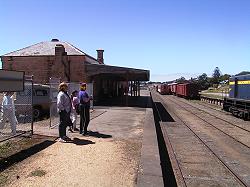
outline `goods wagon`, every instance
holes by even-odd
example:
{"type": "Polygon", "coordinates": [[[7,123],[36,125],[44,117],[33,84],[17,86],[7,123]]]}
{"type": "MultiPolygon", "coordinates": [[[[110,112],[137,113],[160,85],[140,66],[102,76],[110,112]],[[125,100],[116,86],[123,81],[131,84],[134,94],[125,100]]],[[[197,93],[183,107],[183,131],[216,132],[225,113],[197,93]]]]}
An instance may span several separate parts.
{"type": "Polygon", "coordinates": [[[225,97],[224,100],[223,105],[223,109],[230,112],[234,115],[243,119],[248,120],[250,119],[250,74],[247,75],[235,76],[234,76],[229,79],[229,85],[230,89],[229,93],[229,97],[225,97]]]}
{"type": "Polygon", "coordinates": [[[185,83],[181,84],[177,84],[176,87],[176,95],[182,97],[188,98],[191,99],[195,99],[199,97],[199,88],[197,84],[193,83],[185,83]]]}
{"type": "Polygon", "coordinates": [[[158,88],[159,86],[160,85],[156,84],[155,83],[154,88],[158,93],[158,88]]]}
{"type": "Polygon", "coordinates": [[[164,95],[165,94],[170,94],[171,93],[170,90],[170,86],[166,84],[160,84],[162,85],[158,85],[158,89],[157,90],[160,94],[164,95]]]}
{"type": "Polygon", "coordinates": [[[171,86],[170,87],[171,94],[176,95],[176,91],[177,83],[172,83],[167,85],[171,86]]]}

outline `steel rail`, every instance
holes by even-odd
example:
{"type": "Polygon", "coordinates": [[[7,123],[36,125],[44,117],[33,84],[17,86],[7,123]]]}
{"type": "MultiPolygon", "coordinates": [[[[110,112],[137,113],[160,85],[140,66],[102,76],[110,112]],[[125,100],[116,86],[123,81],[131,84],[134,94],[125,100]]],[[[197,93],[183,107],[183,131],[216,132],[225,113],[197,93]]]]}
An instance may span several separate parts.
{"type": "MultiPolygon", "coordinates": [[[[244,128],[234,124],[226,120],[219,117],[204,110],[198,107],[192,105],[186,102],[180,101],[181,102],[182,102],[193,107],[203,111],[203,112],[207,113],[212,116],[220,120],[230,124],[231,125],[235,127],[237,127],[248,132],[250,132],[250,130],[244,128]]],[[[215,109],[209,106],[208,107],[210,108],[214,110],[215,110],[215,109]]],[[[199,105],[201,105],[200,103],[199,105]]],[[[202,106],[204,106],[203,104],[202,106]]]]}
{"type": "MultiPolygon", "coordinates": [[[[218,130],[224,134],[228,136],[236,141],[249,149],[250,149],[250,146],[249,146],[235,138],[229,134],[225,132],[211,123],[207,121],[198,115],[193,112],[189,110],[188,110],[181,105],[179,104],[175,101],[171,99],[170,99],[172,102],[181,107],[185,110],[189,112],[197,117],[206,123],[212,126],[216,129],[218,130]]],[[[182,101],[179,101],[193,107],[194,108],[197,108],[195,107],[194,107],[193,106],[182,101]]],[[[221,119],[219,118],[218,118],[219,120],[221,119]]]]}

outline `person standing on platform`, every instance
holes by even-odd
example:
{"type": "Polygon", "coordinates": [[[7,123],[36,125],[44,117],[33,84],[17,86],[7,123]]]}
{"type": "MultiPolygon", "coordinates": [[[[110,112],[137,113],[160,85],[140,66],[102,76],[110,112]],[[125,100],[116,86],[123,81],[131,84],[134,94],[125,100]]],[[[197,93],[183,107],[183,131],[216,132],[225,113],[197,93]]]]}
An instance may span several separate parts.
{"type": "Polygon", "coordinates": [[[59,141],[62,142],[66,142],[70,140],[72,140],[66,136],[66,128],[72,123],[70,117],[71,109],[72,107],[71,100],[67,92],[68,88],[68,85],[64,82],[62,82],[59,86],[59,92],[57,98],[57,107],[59,114],[60,119],[59,128],[59,141]]]}
{"type": "Polygon", "coordinates": [[[80,130],[76,128],[77,118],[77,110],[79,109],[79,105],[78,92],[76,89],[75,91],[73,91],[71,95],[72,107],[71,117],[73,125],[73,129],[74,131],[78,131],[80,130]]]}
{"type": "Polygon", "coordinates": [[[12,135],[16,135],[16,130],[17,120],[15,114],[15,109],[14,105],[13,96],[14,92],[6,92],[4,95],[2,103],[2,118],[1,122],[2,126],[1,128],[3,128],[5,124],[6,120],[8,120],[10,124],[11,130],[12,135]]]}
{"type": "Polygon", "coordinates": [[[80,102],[79,106],[80,112],[80,134],[85,135],[83,136],[87,135],[88,132],[87,129],[90,119],[90,100],[92,100],[92,97],[89,97],[88,93],[86,92],[87,84],[85,83],[81,83],[80,85],[80,89],[78,97],[80,102]]]}

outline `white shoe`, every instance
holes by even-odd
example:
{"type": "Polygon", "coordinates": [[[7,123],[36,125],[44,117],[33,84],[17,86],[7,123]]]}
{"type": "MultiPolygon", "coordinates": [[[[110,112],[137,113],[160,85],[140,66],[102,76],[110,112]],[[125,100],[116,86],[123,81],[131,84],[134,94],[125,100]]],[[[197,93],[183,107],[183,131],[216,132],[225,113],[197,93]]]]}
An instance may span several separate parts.
{"type": "Polygon", "coordinates": [[[58,142],[64,143],[68,142],[67,141],[61,138],[60,139],[59,137],[58,142]]]}

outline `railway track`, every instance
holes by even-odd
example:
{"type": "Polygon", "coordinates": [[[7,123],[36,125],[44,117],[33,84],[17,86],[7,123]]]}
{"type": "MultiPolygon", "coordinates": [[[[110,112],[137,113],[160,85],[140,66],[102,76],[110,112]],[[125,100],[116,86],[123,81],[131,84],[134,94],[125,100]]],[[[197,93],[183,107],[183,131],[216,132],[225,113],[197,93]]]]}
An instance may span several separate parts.
{"type": "MultiPolygon", "coordinates": [[[[179,115],[176,111],[172,110],[171,109],[171,113],[173,113],[183,125],[188,128],[191,133],[201,142],[217,159],[231,174],[238,182],[241,186],[250,186],[250,182],[249,178],[250,168],[245,166],[244,164],[240,163],[236,166],[235,164],[232,164],[234,159],[227,155],[223,153],[223,151],[218,147],[216,147],[218,142],[216,138],[212,139],[211,138],[211,133],[210,136],[202,134],[199,129],[196,129],[195,126],[190,125],[190,123],[182,118],[183,117],[179,117],[179,115]]],[[[214,126],[211,122],[207,122],[207,120],[203,118],[205,117],[200,117],[200,112],[197,113],[193,111],[190,111],[190,108],[196,108],[192,106],[187,107],[188,104],[184,102],[178,103],[178,101],[168,98],[175,106],[178,106],[178,108],[182,108],[182,110],[186,111],[187,115],[190,115],[190,113],[204,123],[209,124],[210,128],[212,127],[221,133],[216,132],[218,136],[222,134],[226,135],[228,137],[222,137],[227,141],[232,141],[236,141],[232,143],[235,147],[238,147],[238,150],[246,150],[245,152],[243,151],[243,155],[249,156],[249,145],[245,144],[231,136],[231,135],[224,132],[220,129],[214,126]],[[237,145],[237,144],[241,144],[242,145],[237,145]],[[229,138],[232,140],[229,140],[229,138]]],[[[166,98],[158,94],[154,93],[154,97],[161,101],[166,108],[170,108],[172,107],[166,106],[166,98]]],[[[249,161],[249,157],[247,158],[243,156],[242,155],[242,160],[249,161]]],[[[249,131],[246,130],[235,126],[236,128],[243,130],[248,133],[249,131]]],[[[221,120],[219,117],[217,120],[221,120]]],[[[171,147],[173,147],[172,144],[171,147]]],[[[196,110],[198,109],[197,107],[196,110]]]]}
{"type": "MultiPolygon", "coordinates": [[[[236,128],[230,128],[224,127],[224,129],[219,128],[218,125],[214,125],[213,123],[215,123],[214,120],[208,121],[210,120],[205,118],[208,116],[201,116],[203,115],[200,111],[196,111],[190,110],[191,109],[184,106],[187,105],[197,110],[201,110],[199,108],[187,103],[182,101],[178,99],[178,101],[171,98],[171,102],[172,102],[185,110],[189,112],[206,123],[210,125],[221,132],[233,139],[239,143],[245,146],[249,149],[250,149],[250,142],[245,142],[245,143],[238,139],[237,135],[238,133],[233,135],[231,134],[235,133],[236,128]],[[179,102],[183,103],[181,104],[177,103],[179,102]],[[225,130],[227,131],[229,132],[225,132],[225,130]]],[[[245,131],[240,133],[241,134],[242,134],[249,137],[250,135],[250,131],[235,124],[229,122],[207,112],[203,110],[202,111],[209,115],[219,120],[226,122],[227,123],[223,126],[227,126],[228,124],[234,127],[238,128],[238,130],[245,131]]]]}
{"type": "Polygon", "coordinates": [[[241,119],[237,119],[236,117],[231,115],[231,113],[227,115],[231,116],[230,117],[230,122],[229,119],[221,118],[223,117],[218,116],[218,114],[223,114],[225,115],[229,112],[224,112],[217,110],[214,108],[208,105],[204,105],[200,103],[198,105],[206,108],[210,108],[211,110],[208,112],[203,108],[196,106],[195,106],[189,102],[187,101],[183,101],[185,100],[180,98],[180,100],[179,101],[186,104],[191,106],[214,117],[231,125],[246,131],[249,132],[250,132],[250,123],[241,119]],[[212,111],[216,111],[217,114],[212,114],[215,113],[210,111],[212,111]],[[236,124],[238,123],[243,123],[241,124],[236,124]],[[241,125],[244,124],[246,125],[241,125]],[[236,119],[238,120],[235,120],[236,119]]]}

